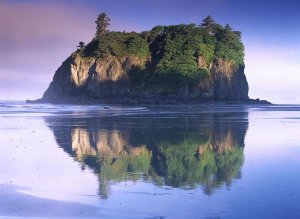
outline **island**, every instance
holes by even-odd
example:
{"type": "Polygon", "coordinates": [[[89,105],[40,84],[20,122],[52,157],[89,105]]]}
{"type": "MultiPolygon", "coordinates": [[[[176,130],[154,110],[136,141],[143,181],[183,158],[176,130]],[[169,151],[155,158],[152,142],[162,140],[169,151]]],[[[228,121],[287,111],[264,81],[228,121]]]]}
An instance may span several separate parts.
{"type": "Polygon", "coordinates": [[[76,49],[62,64],[56,71],[52,81],[41,99],[27,102],[56,103],[108,103],[131,104],[166,104],[189,103],[218,102],[259,103],[267,103],[267,101],[253,100],[248,97],[248,85],[244,70],[244,46],[241,40],[241,32],[235,30],[228,24],[223,26],[215,22],[211,16],[207,16],[200,24],[184,24],[164,26],[156,26],[149,31],[138,32],[125,32],[109,31],[110,19],[105,13],[100,13],[96,21],[96,33],[92,40],[87,44],[80,42],[76,49]]]}

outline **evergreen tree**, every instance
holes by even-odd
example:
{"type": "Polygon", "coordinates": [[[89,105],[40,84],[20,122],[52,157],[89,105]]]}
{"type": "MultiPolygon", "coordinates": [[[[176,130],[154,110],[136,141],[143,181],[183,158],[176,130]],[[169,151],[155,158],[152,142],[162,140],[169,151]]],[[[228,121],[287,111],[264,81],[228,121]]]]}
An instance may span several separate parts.
{"type": "Polygon", "coordinates": [[[225,31],[233,32],[231,31],[233,31],[232,27],[228,24],[226,24],[225,27],[225,31]]]}
{"type": "Polygon", "coordinates": [[[242,37],[242,33],[239,31],[233,31],[236,36],[237,36],[240,41],[242,37]]]}
{"type": "Polygon", "coordinates": [[[97,20],[94,22],[97,24],[96,29],[96,34],[95,34],[97,39],[100,39],[103,35],[107,34],[108,31],[107,28],[110,24],[110,20],[111,20],[106,13],[100,13],[98,16],[97,20]]]}
{"type": "Polygon", "coordinates": [[[84,55],[85,43],[81,41],[80,41],[77,47],[78,48],[78,52],[82,57],[84,55]]]}
{"type": "Polygon", "coordinates": [[[78,46],[76,47],[82,50],[83,48],[84,50],[85,44],[85,43],[81,41],[80,41],[78,46]]]}
{"type": "Polygon", "coordinates": [[[205,28],[211,36],[212,35],[214,34],[214,30],[216,26],[216,23],[214,19],[209,15],[207,17],[203,19],[202,24],[201,22],[200,27],[205,28]]]}

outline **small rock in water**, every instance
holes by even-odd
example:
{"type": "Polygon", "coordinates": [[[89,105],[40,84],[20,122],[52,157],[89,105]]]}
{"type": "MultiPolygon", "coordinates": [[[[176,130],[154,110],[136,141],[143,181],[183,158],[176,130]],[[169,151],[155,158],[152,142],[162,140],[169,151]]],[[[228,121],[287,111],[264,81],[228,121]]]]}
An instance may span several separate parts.
{"type": "Polygon", "coordinates": [[[110,107],[108,106],[104,106],[104,109],[110,109],[110,107]]]}

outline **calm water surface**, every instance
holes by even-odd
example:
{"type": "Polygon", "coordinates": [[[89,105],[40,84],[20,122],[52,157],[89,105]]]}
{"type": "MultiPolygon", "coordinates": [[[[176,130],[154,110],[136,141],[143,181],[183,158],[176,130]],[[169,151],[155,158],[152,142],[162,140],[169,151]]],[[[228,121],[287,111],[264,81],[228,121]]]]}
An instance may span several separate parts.
{"type": "Polygon", "coordinates": [[[234,106],[205,106],[133,107],[101,106],[45,105],[27,105],[21,102],[1,102],[0,107],[0,218],[144,218],[148,219],[167,218],[300,218],[300,106],[234,106]]]}

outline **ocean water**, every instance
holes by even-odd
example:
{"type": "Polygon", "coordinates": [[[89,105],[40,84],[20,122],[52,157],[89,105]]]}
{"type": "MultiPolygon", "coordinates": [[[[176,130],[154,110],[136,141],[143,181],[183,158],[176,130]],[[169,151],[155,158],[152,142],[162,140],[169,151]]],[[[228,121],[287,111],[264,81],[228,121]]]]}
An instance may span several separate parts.
{"type": "Polygon", "coordinates": [[[231,218],[300,218],[300,106],[292,105],[273,105],[269,106],[249,105],[168,106],[152,107],[130,107],[99,105],[92,106],[33,104],[28,105],[23,102],[0,102],[0,218],[144,218],[148,219],[165,218],[231,218]]]}

